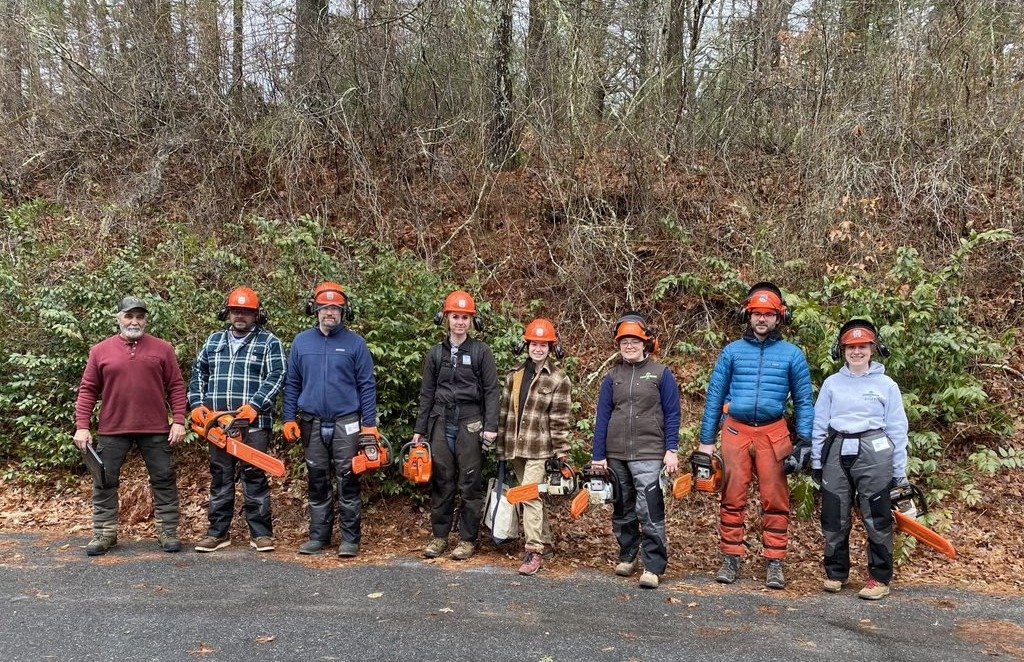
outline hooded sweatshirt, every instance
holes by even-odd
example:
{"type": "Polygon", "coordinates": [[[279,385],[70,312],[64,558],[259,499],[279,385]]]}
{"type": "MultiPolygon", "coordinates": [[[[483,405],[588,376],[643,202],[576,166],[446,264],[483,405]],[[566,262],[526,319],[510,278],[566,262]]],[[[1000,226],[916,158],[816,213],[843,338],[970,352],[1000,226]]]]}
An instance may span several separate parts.
{"type": "Polygon", "coordinates": [[[899,478],[906,477],[908,433],[908,423],[899,387],[891,378],[885,375],[885,366],[872,360],[867,373],[855,376],[845,365],[836,373],[828,377],[823,383],[814,406],[815,413],[812,438],[812,468],[820,470],[823,445],[830,427],[840,433],[855,434],[881,428],[894,445],[893,466],[893,476],[899,478]]]}

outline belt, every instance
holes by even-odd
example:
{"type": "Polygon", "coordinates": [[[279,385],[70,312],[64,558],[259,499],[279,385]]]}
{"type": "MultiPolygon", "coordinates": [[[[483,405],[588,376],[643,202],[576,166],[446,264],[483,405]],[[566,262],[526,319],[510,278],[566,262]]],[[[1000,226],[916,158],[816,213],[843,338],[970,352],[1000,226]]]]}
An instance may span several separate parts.
{"type": "Polygon", "coordinates": [[[782,417],[766,422],[749,422],[733,417],[730,414],[729,418],[738,423],[745,426],[752,427],[761,427],[773,425],[784,419],[782,417]]]}
{"type": "Polygon", "coordinates": [[[829,436],[835,439],[845,439],[870,441],[876,439],[881,438],[886,436],[884,430],[880,429],[873,429],[855,433],[848,433],[835,430],[830,427],[828,431],[829,436]]]}

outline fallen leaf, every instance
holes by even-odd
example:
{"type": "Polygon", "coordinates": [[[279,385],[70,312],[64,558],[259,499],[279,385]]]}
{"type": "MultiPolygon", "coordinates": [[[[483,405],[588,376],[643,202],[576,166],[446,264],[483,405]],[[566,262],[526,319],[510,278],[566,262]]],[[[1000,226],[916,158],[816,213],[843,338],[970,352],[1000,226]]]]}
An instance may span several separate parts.
{"type": "Polygon", "coordinates": [[[384,593],[380,592],[375,592],[367,595],[368,598],[373,599],[377,599],[382,597],[384,593]]]}
{"type": "Polygon", "coordinates": [[[677,598],[673,597],[669,596],[671,597],[666,598],[666,603],[671,604],[677,604],[681,603],[681,600],[677,598]]]}
{"type": "Polygon", "coordinates": [[[255,638],[255,642],[259,644],[266,644],[274,641],[277,638],[273,635],[260,635],[255,638]]]}
{"type": "Polygon", "coordinates": [[[189,651],[189,655],[194,656],[205,656],[213,654],[217,651],[202,641],[196,650],[189,651]]]}
{"type": "Polygon", "coordinates": [[[453,613],[454,609],[447,607],[438,610],[438,613],[453,613]]]}
{"type": "Polygon", "coordinates": [[[696,602],[688,602],[686,606],[691,608],[699,606],[698,605],[698,603],[696,602]]]}

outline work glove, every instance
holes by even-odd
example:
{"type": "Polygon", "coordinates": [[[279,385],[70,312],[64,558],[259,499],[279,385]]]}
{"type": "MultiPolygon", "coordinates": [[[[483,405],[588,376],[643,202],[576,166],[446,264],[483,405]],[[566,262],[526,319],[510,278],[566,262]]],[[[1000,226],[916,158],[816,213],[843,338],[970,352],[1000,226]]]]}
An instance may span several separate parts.
{"type": "Polygon", "coordinates": [[[807,439],[798,439],[797,444],[795,445],[791,454],[784,462],[784,474],[788,475],[805,471],[809,468],[811,459],[811,441],[807,439]]]}
{"type": "Polygon", "coordinates": [[[293,443],[300,440],[301,436],[300,427],[296,421],[287,421],[283,427],[283,435],[286,442],[293,443]]]}
{"type": "Polygon", "coordinates": [[[213,413],[209,408],[202,404],[199,405],[190,412],[190,420],[193,426],[203,427],[212,414],[213,413]]]}
{"type": "Polygon", "coordinates": [[[372,437],[374,443],[379,442],[381,437],[379,431],[377,427],[361,427],[359,435],[360,439],[361,444],[364,437],[372,437]]]}
{"type": "Polygon", "coordinates": [[[895,476],[891,479],[890,486],[890,491],[898,487],[904,487],[909,486],[909,481],[905,476],[901,477],[895,477],[895,476]]]}
{"type": "Polygon", "coordinates": [[[235,419],[238,420],[240,419],[248,422],[250,425],[255,422],[259,414],[257,410],[249,404],[244,404],[235,412],[235,419]]]}
{"type": "Polygon", "coordinates": [[[813,469],[811,473],[811,478],[814,483],[819,489],[821,488],[823,471],[822,469],[813,469]]]}
{"type": "Polygon", "coordinates": [[[497,432],[483,432],[481,435],[481,447],[484,452],[490,452],[495,446],[495,441],[497,437],[497,432]]]}

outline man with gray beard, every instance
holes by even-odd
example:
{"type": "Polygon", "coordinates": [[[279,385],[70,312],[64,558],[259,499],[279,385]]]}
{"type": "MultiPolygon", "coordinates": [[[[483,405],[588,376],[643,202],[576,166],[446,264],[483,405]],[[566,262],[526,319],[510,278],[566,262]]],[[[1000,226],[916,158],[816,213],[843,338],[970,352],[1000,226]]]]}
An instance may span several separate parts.
{"type": "Polygon", "coordinates": [[[93,441],[89,426],[97,400],[102,402],[95,450],[103,462],[104,486],[93,486],[93,538],[86,547],[87,556],[103,555],[117,544],[119,472],[126,456],[133,445],[137,446],[145,461],[153,493],[158,543],[165,552],[178,552],[182,548],[178,537],[179,503],[171,448],[180,442],[185,435],[186,394],[182,375],[172,345],[145,333],[148,312],[145,302],[135,297],[125,297],[120,303],[116,317],[120,332],[92,347],[80,385],[76,403],[74,444],[82,451],[93,441]]]}

